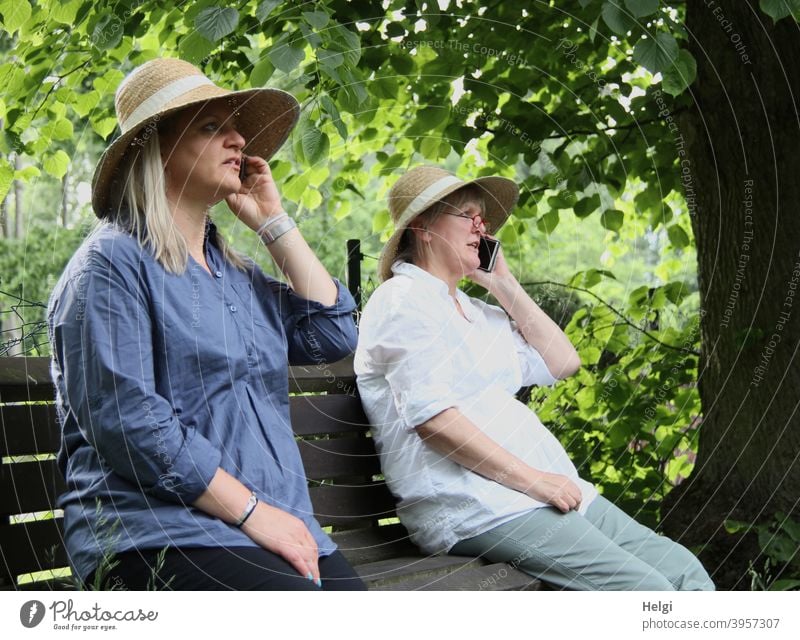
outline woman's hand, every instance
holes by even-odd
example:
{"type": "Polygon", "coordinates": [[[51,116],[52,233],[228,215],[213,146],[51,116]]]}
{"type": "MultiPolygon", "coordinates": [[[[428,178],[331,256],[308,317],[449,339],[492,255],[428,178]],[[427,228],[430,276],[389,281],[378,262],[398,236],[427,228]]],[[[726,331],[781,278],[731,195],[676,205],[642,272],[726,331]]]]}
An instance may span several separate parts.
{"type": "MultiPolygon", "coordinates": [[[[516,278],[511,272],[508,266],[503,253],[502,244],[498,248],[498,254],[495,262],[495,266],[492,272],[488,272],[478,269],[467,275],[469,279],[486,289],[494,296],[496,288],[503,285],[516,284],[516,278]]],[[[496,240],[494,236],[485,233],[485,237],[496,240]]]]}
{"type": "Polygon", "coordinates": [[[242,526],[242,531],[263,548],[280,556],[295,568],[301,576],[312,579],[319,585],[321,580],[318,565],[318,548],[316,542],[306,526],[300,519],[284,511],[260,501],[252,514],[242,526]]]}
{"type": "Polygon", "coordinates": [[[550,504],[565,513],[573,509],[578,510],[582,499],[581,492],[577,485],[567,476],[545,472],[540,473],[525,493],[536,500],[550,504]]]}
{"type": "Polygon", "coordinates": [[[228,195],[225,199],[232,212],[250,228],[256,230],[270,217],[283,211],[279,192],[271,174],[268,163],[260,157],[242,155],[243,161],[246,157],[247,167],[247,174],[238,193],[228,195]]]}

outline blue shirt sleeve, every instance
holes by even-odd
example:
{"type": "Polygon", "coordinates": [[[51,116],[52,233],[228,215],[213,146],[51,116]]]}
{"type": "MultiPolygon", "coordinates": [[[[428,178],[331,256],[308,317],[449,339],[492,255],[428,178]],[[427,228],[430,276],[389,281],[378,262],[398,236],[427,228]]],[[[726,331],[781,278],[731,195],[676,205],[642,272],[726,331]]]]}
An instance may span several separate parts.
{"type": "Polygon", "coordinates": [[[159,499],[186,504],[194,502],[207,487],[220,465],[221,452],[197,431],[181,424],[169,402],[155,391],[151,312],[146,293],[137,284],[137,272],[130,264],[120,266],[96,252],[89,252],[86,264],[68,284],[50,312],[55,363],[62,371],[67,404],[74,413],[82,435],[96,450],[106,465],[115,473],[159,499]]]}
{"type": "Polygon", "coordinates": [[[279,306],[288,344],[289,365],[319,364],[337,361],[354,352],[357,341],[357,331],[353,315],[356,306],[353,297],[340,281],[333,279],[337,287],[337,299],[333,305],[327,306],[319,302],[303,298],[296,293],[287,284],[263,275],[267,284],[279,298],[279,306]]]}

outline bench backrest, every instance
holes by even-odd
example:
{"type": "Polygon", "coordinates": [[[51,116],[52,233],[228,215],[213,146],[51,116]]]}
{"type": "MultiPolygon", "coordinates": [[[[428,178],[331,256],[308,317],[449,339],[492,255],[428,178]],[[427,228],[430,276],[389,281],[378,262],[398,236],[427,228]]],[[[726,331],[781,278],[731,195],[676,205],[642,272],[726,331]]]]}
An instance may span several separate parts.
{"type": "MultiPolygon", "coordinates": [[[[382,479],[379,463],[356,389],[351,358],[331,365],[317,365],[290,368],[291,405],[291,416],[310,486],[310,494],[317,518],[323,527],[330,526],[341,549],[354,564],[378,560],[411,550],[406,532],[396,521],[395,502],[382,479]]],[[[48,582],[28,583],[32,579],[47,580],[51,570],[67,567],[61,514],[53,511],[55,502],[65,485],[54,459],[60,441],[47,358],[0,358],[0,564],[0,589],[59,587],[58,583],[48,582]]]]}

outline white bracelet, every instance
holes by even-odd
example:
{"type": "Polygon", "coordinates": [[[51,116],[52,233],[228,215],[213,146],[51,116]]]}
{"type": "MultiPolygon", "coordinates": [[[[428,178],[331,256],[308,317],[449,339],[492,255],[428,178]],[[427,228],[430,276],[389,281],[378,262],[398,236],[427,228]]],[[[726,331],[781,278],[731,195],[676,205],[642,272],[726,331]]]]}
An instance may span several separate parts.
{"type": "Polygon", "coordinates": [[[240,528],[253,512],[258,504],[258,499],[255,493],[253,492],[250,497],[248,501],[242,514],[235,524],[236,528],[240,528]]]}
{"type": "Polygon", "coordinates": [[[288,217],[288,213],[282,211],[278,214],[270,217],[260,226],[256,232],[259,236],[271,225],[279,221],[288,217]]]}
{"type": "Polygon", "coordinates": [[[297,227],[295,221],[287,215],[286,218],[275,224],[270,226],[259,235],[266,246],[270,244],[289,231],[297,227]]]}

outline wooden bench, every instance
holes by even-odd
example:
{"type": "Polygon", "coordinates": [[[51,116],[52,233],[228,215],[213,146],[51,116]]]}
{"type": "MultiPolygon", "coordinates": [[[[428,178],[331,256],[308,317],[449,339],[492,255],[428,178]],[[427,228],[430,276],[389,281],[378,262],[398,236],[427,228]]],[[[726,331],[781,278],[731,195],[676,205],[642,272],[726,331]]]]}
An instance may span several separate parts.
{"type": "MultiPolygon", "coordinates": [[[[351,358],[334,364],[290,368],[290,378],[291,402],[292,422],[304,462],[316,516],[322,527],[331,527],[332,536],[371,590],[510,590],[543,588],[541,582],[505,564],[493,564],[480,559],[450,556],[425,556],[414,546],[396,516],[394,500],[383,481],[378,460],[355,385],[351,358]]],[[[66,485],[54,461],[60,438],[53,399],[54,395],[47,358],[0,358],[0,587],[4,590],[71,588],[69,578],[53,579],[53,570],[63,572],[68,563],[64,546],[61,514],[53,511],[56,500],[66,485]]]]}

